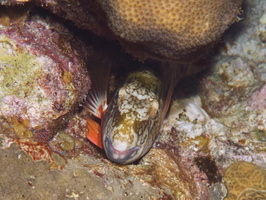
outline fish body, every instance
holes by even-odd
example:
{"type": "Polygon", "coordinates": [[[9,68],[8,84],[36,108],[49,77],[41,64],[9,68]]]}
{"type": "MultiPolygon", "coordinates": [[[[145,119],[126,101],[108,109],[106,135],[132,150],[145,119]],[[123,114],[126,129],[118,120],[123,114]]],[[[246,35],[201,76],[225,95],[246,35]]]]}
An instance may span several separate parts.
{"type": "Polygon", "coordinates": [[[108,105],[107,109],[102,121],[102,141],[107,157],[112,161],[123,164],[134,162],[143,156],[151,147],[160,130],[162,120],[162,115],[163,101],[161,97],[162,82],[151,70],[142,70],[130,73],[124,84],[117,91],[112,100],[108,105]]]}
{"type": "Polygon", "coordinates": [[[85,107],[95,116],[101,119],[101,125],[96,125],[98,124],[88,119],[88,139],[98,146],[104,149],[108,158],[112,161],[121,164],[131,163],[138,160],[149,151],[160,131],[161,126],[170,104],[173,91],[178,79],[177,80],[178,71],[176,67],[169,67],[164,69],[161,77],[159,77],[151,70],[145,69],[133,72],[130,73],[120,88],[115,93],[115,94],[111,100],[107,102],[107,89],[106,85],[108,83],[106,75],[108,73],[98,73],[94,74],[92,82],[92,89],[89,94],[85,107]],[[106,84],[103,84],[100,80],[105,80],[106,84]],[[98,74],[104,74],[101,76],[98,74]]]}

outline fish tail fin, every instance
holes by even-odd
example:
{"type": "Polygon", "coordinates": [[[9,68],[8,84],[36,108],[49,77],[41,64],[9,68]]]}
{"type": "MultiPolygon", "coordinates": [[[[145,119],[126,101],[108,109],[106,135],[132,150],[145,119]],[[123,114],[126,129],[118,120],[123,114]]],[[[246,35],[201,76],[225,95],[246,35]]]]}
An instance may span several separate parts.
{"type": "Polygon", "coordinates": [[[91,66],[94,66],[90,68],[89,69],[92,85],[91,83],[92,87],[88,94],[86,101],[83,103],[83,107],[96,117],[101,119],[107,107],[107,94],[109,78],[110,77],[111,65],[109,61],[108,63],[108,59],[102,60],[101,61],[100,58],[95,61],[93,59],[91,62],[91,66]]]}
{"type": "Polygon", "coordinates": [[[103,149],[103,146],[101,132],[101,128],[99,124],[93,120],[91,119],[87,119],[88,131],[87,137],[88,139],[89,140],[94,144],[100,148],[103,149]]]}

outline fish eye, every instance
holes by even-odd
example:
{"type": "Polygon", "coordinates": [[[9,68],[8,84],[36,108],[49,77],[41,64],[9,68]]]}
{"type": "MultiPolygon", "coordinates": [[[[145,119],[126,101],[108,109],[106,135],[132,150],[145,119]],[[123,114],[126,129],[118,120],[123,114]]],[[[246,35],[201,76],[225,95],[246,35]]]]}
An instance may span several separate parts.
{"type": "Polygon", "coordinates": [[[124,87],[120,87],[122,88],[117,89],[114,97],[115,100],[118,100],[118,98],[122,100],[125,95],[126,92],[124,87]]]}

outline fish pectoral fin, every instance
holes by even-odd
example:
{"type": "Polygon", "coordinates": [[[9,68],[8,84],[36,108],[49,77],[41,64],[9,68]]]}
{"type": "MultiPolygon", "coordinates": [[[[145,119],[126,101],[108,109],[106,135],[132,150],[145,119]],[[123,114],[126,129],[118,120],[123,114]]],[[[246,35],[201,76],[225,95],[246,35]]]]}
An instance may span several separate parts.
{"type": "Polygon", "coordinates": [[[94,144],[100,148],[103,149],[103,146],[101,132],[101,127],[98,123],[91,119],[87,119],[88,131],[87,137],[88,139],[89,140],[94,144]]]}
{"type": "Polygon", "coordinates": [[[102,60],[104,61],[97,60],[97,62],[91,64],[98,67],[94,67],[90,70],[91,84],[91,89],[88,93],[87,99],[86,100],[83,104],[84,108],[90,112],[91,114],[100,119],[102,119],[103,115],[103,114],[107,108],[107,93],[110,74],[111,68],[111,64],[107,62],[109,61],[107,60],[102,60]]]}
{"type": "Polygon", "coordinates": [[[88,99],[83,103],[83,107],[90,113],[94,116],[100,119],[102,119],[104,113],[107,107],[107,101],[105,100],[100,101],[97,97],[90,95],[86,98],[88,99]]]}
{"type": "Polygon", "coordinates": [[[173,62],[167,62],[163,63],[164,68],[163,69],[163,88],[164,88],[162,93],[163,105],[162,113],[163,119],[165,118],[170,106],[172,98],[173,93],[176,86],[179,81],[185,72],[183,71],[187,68],[182,64],[178,64],[173,62]]]}

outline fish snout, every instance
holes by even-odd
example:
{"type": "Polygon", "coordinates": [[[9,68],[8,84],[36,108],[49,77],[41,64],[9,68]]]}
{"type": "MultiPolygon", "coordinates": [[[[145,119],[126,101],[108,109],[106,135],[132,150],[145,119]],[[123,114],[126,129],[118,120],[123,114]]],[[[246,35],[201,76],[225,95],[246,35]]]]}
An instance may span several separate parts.
{"type": "Polygon", "coordinates": [[[141,148],[138,146],[132,147],[128,149],[122,148],[124,147],[115,146],[111,140],[109,136],[106,136],[106,139],[104,143],[104,149],[108,158],[112,161],[119,164],[124,164],[131,163],[139,159],[138,152],[138,150],[141,148]]]}

